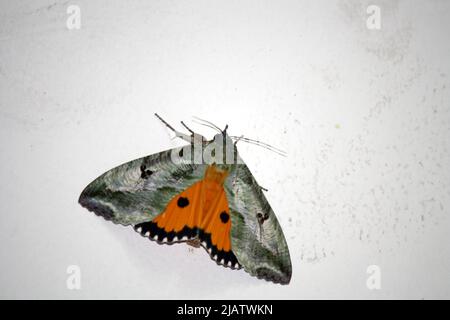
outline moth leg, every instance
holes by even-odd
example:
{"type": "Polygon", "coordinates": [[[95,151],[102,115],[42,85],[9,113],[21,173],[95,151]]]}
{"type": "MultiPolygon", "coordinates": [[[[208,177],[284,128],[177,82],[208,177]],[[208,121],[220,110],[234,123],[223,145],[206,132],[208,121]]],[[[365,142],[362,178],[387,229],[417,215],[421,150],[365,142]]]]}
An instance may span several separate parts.
{"type": "Polygon", "coordinates": [[[193,144],[195,141],[202,142],[206,140],[204,137],[199,134],[195,133],[190,129],[182,122],[183,126],[188,129],[191,133],[191,135],[187,135],[183,133],[176,130],[169,124],[156,113],[155,112],[155,116],[167,127],[172,131],[175,133],[175,137],[181,138],[181,139],[193,144]]]}
{"type": "Polygon", "coordinates": [[[191,134],[192,135],[194,135],[195,134],[193,130],[191,130],[182,120],[181,123],[191,134]]]}
{"type": "Polygon", "coordinates": [[[268,192],[268,189],[267,189],[262,186],[255,180],[255,184],[260,190],[268,192]]]}
{"type": "Polygon", "coordinates": [[[195,248],[199,248],[201,246],[201,242],[200,239],[196,238],[192,239],[190,239],[186,241],[186,244],[195,248]]]}
{"type": "Polygon", "coordinates": [[[163,119],[156,113],[154,115],[168,128],[175,133],[175,136],[180,138],[182,139],[190,142],[191,140],[190,136],[184,134],[176,130],[168,123],[163,119]]]}
{"type": "Polygon", "coordinates": [[[194,141],[202,143],[206,141],[205,137],[197,133],[196,133],[192,130],[182,121],[181,120],[181,124],[191,133],[190,140],[191,144],[194,144],[194,141]]]}
{"type": "Polygon", "coordinates": [[[155,112],[155,116],[168,128],[173,132],[175,133],[175,137],[180,138],[190,143],[192,143],[192,136],[190,136],[176,130],[169,124],[156,113],[155,112]]]}

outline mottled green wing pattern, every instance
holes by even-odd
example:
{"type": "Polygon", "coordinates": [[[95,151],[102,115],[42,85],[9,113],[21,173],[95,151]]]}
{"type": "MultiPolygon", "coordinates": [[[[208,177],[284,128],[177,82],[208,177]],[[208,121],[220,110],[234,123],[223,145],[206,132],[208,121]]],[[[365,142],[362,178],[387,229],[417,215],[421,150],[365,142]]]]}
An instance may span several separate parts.
{"type": "Polygon", "coordinates": [[[287,244],[282,230],[274,213],[264,195],[262,190],[245,164],[236,164],[227,180],[225,187],[230,208],[232,221],[231,238],[233,250],[239,262],[248,273],[259,278],[265,279],[277,283],[286,284],[290,282],[292,271],[290,256],[287,244]]]}
{"type": "Polygon", "coordinates": [[[167,203],[176,195],[203,177],[205,166],[188,163],[174,164],[171,159],[170,154],[173,150],[178,153],[178,149],[172,149],[128,162],[108,171],[96,179],[85,188],[79,198],[79,203],[89,210],[100,216],[117,224],[128,225],[134,225],[150,220],[163,211],[167,203]]]}
{"type": "MultiPolygon", "coordinates": [[[[203,178],[207,164],[193,164],[187,161],[175,164],[171,158],[171,152],[182,152],[180,148],[165,151],[128,162],[108,171],[96,179],[85,188],[79,198],[79,203],[96,214],[117,224],[132,225],[142,234],[149,230],[140,230],[164,210],[171,199],[199,180],[203,178]]],[[[290,282],[292,270],[289,252],[285,238],[277,219],[258,184],[248,168],[242,161],[238,164],[224,165],[229,174],[224,186],[226,193],[232,222],[231,229],[231,239],[232,249],[240,265],[251,275],[277,283],[286,284],[290,282]]]]}

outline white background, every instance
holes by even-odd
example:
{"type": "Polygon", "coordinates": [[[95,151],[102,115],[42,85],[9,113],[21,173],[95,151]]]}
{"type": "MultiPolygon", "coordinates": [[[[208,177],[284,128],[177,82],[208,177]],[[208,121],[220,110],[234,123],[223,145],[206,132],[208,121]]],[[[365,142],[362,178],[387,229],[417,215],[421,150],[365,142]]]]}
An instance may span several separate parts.
{"type": "Polygon", "coordinates": [[[143,1],[0,1],[0,298],[247,298],[251,299],[356,298],[450,298],[449,145],[450,7],[450,1],[255,1],[143,1]],[[124,162],[175,146],[167,131],[153,116],[156,111],[178,128],[180,119],[210,138],[214,132],[192,123],[192,115],[207,119],[221,127],[229,123],[229,133],[263,140],[289,152],[286,159],[259,147],[239,143],[240,152],[261,185],[269,189],[267,196],[283,228],[291,253],[294,277],[288,286],[276,285],[251,277],[243,271],[234,271],[216,266],[202,249],[191,250],[187,245],[160,246],[139,236],[133,230],[107,222],[79,206],[77,200],[82,189],[98,175],[124,162]],[[73,3],[81,7],[81,29],[72,31],[66,27],[67,7],[73,3]],[[368,4],[381,7],[381,30],[369,30],[366,25],[368,4]],[[381,272],[381,290],[369,290],[366,285],[368,265],[379,265],[381,272]],[[76,264],[81,270],[81,290],[67,290],[67,266],[76,264]]]}

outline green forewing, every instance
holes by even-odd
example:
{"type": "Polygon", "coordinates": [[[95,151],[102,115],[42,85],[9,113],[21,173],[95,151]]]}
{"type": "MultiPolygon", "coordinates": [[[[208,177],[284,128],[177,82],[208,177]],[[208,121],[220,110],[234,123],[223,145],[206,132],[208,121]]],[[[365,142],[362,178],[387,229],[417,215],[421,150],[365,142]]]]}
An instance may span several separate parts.
{"type": "Polygon", "coordinates": [[[206,166],[187,163],[175,164],[171,161],[170,155],[171,149],[162,152],[128,162],[108,171],[96,179],[85,188],[79,198],[80,204],[100,216],[117,224],[132,225],[151,220],[164,210],[167,203],[176,195],[198,180],[202,178],[206,166]],[[147,179],[142,178],[142,166],[145,166],[145,171],[153,172],[147,179]]]}
{"type": "Polygon", "coordinates": [[[290,257],[288,247],[280,225],[276,217],[264,195],[262,190],[245,164],[236,164],[233,169],[225,185],[227,196],[232,217],[232,229],[231,233],[232,247],[239,262],[247,272],[254,276],[275,282],[286,284],[290,282],[292,270],[290,257]],[[268,219],[261,224],[258,222],[257,213],[267,215],[268,219]]]}

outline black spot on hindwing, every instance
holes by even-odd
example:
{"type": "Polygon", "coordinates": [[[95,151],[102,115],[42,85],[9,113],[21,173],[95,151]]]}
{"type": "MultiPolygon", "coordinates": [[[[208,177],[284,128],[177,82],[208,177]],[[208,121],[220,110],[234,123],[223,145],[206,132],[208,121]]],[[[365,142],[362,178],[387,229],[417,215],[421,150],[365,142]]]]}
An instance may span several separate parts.
{"type": "Polygon", "coordinates": [[[181,208],[183,208],[189,205],[189,201],[188,198],[184,197],[180,197],[177,201],[177,206],[181,208]]]}
{"type": "Polygon", "coordinates": [[[220,213],[220,218],[223,224],[224,222],[224,224],[227,223],[229,220],[229,214],[225,211],[224,211],[220,213]]]}

